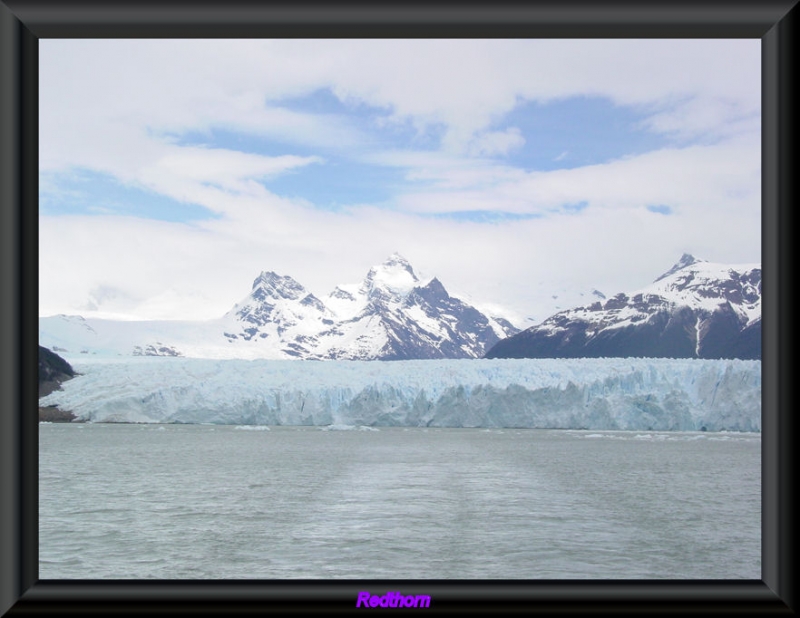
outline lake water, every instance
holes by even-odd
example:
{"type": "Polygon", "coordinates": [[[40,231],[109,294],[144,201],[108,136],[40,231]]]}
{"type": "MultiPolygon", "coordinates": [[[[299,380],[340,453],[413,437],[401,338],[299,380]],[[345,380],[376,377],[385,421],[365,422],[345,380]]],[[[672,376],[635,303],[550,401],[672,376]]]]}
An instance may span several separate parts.
{"type": "Polygon", "coordinates": [[[325,431],[317,427],[275,427],[264,429],[195,425],[40,424],[40,578],[376,579],[711,578],[761,578],[760,434],[491,429],[382,428],[378,431],[325,431]]]}

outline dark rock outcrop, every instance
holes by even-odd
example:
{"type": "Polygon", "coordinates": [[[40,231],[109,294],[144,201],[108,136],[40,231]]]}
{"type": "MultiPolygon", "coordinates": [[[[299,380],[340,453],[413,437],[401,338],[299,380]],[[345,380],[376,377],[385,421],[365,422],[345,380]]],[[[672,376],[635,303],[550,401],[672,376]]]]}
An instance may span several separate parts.
{"type": "MultiPolygon", "coordinates": [[[[38,362],[38,393],[40,398],[45,396],[61,387],[61,383],[74,377],[76,373],[70,364],[64,359],[52,351],[39,345],[38,362]]],[[[61,410],[53,406],[39,408],[39,422],[70,422],[76,417],[70,412],[61,410]]]]}

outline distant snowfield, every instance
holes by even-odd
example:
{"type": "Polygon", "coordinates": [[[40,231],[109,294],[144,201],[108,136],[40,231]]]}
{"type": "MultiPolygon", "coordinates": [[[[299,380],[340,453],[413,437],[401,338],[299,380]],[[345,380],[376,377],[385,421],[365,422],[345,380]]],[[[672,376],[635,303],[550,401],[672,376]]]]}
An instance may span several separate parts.
{"type": "Polygon", "coordinates": [[[569,429],[687,431],[761,431],[761,361],[648,359],[530,359],[383,361],[329,361],[223,360],[145,357],[120,359],[74,359],[73,366],[81,375],[63,384],[63,389],[40,399],[40,405],[56,405],[75,414],[81,420],[97,422],[208,423],[246,426],[299,425],[346,427],[405,426],[559,428],[569,429]]]}

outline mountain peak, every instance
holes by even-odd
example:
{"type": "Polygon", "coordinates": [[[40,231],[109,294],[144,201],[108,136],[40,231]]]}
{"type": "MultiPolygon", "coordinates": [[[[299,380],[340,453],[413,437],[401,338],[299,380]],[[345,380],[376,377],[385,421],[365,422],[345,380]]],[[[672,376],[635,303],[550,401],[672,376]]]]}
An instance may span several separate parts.
{"type": "Polygon", "coordinates": [[[409,261],[397,252],[393,252],[379,267],[390,268],[396,268],[403,269],[413,274],[413,269],[409,261]]]}
{"type": "Polygon", "coordinates": [[[696,263],[703,262],[692,255],[688,253],[684,253],[678,261],[666,272],[653,281],[656,282],[666,278],[680,270],[696,263]]]}
{"type": "Polygon", "coordinates": [[[281,298],[296,299],[305,293],[305,288],[290,276],[281,276],[272,271],[263,271],[254,281],[252,287],[253,294],[260,300],[265,296],[276,299],[281,298]]]}
{"type": "Polygon", "coordinates": [[[410,263],[398,253],[393,253],[382,264],[372,267],[369,271],[364,282],[365,290],[370,291],[377,288],[401,294],[407,293],[420,281],[410,263]]]}
{"type": "Polygon", "coordinates": [[[262,271],[254,281],[252,285],[252,289],[256,289],[257,287],[269,285],[281,277],[272,271],[262,271]]]}

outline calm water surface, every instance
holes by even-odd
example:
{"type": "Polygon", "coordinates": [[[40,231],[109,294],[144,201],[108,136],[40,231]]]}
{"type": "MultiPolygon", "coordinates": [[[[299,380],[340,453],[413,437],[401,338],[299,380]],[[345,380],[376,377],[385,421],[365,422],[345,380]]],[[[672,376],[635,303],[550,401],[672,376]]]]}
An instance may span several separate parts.
{"type": "Polygon", "coordinates": [[[176,425],[44,424],[40,426],[40,578],[99,578],[322,579],[543,578],[761,578],[760,434],[740,434],[405,428],[382,428],[378,431],[327,431],[310,427],[274,427],[267,431],[220,426],[176,425]]]}

